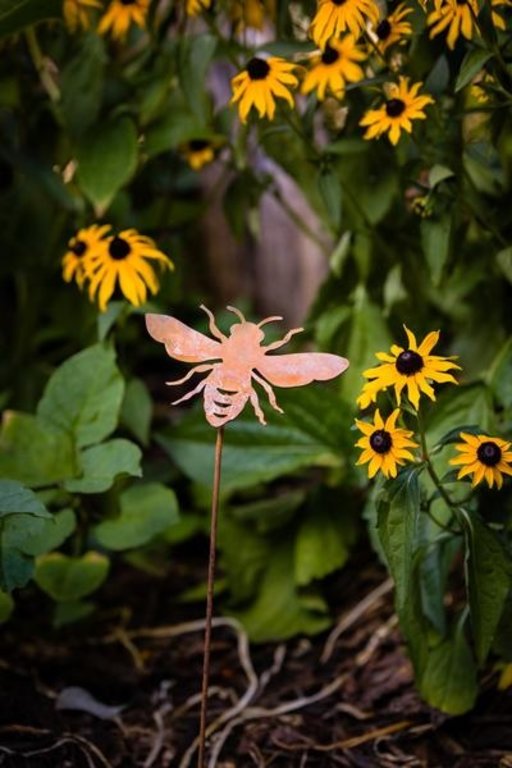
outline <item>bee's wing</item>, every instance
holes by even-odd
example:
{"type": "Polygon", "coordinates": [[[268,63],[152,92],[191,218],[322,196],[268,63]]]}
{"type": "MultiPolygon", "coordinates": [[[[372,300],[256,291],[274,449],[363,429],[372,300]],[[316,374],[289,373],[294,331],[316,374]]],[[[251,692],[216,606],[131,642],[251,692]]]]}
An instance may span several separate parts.
{"type": "Polygon", "coordinates": [[[257,369],[271,384],[281,387],[292,387],[304,385],[314,381],[328,380],[334,378],[344,372],[349,365],[349,361],[343,357],[327,353],[296,353],[277,356],[265,356],[258,364],[257,369]]]}
{"type": "Polygon", "coordinates": [[[164,343],[168,354],[179,361],[193,363],[210,360],[221,359],[222,344],[190,328],[186,325],[173,317],[159,314],[146,314],[146,328],[154,340],[164,343]]]}

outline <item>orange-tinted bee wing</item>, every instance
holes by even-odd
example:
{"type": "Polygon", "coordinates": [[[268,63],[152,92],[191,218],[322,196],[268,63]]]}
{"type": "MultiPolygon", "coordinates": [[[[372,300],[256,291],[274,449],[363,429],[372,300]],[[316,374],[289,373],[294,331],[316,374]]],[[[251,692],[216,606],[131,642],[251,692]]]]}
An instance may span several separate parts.
{"type": "Polygon", "coordinates": [[[210,360],[221,359],[222,344],[194,330],[173,317],[159,314],[146,314],[146,326],[149,333],[155,340],[164,343],[167,353],[178,361],[194,363],[210,360]]]}
{"type": "Polygon", "coordinates": [[[258,362],[257,369],[271,384],[281,387],[292,387],[305,385],[313,381],[320,381],[332,379],[344,372],[349,365],[349,361],[343,357],[327,353],[293,353],[276,356],[265,356],[262,361],[258,362]]]}

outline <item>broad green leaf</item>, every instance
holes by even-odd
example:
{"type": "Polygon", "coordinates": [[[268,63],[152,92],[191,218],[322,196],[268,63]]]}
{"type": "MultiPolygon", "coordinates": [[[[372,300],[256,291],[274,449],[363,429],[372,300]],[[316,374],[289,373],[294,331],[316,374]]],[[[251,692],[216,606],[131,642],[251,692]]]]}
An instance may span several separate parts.
{"type": "Polygon", "coordinates": [[[350,509],[343,507],[340,494],[323,490],[313,496],[308,506],[297,533],[294,552],[295,560],[295,579],[297,584],[303,586],[316,579],[321,579],[346,563],[357,534],[355,519],[350,509]]]}
{"type": "Polygon", "coordinates": [[[331,169],[327,170],[321,170],[317,178],[320,195],[325,207],[327,214],[327,221],[336,232],[341,224],[342,206],[342,190],[339,178],[331,169]]]}
{"type": "Polygon", "coordinates": [[[0,479],[0,519],[10,515],[15,515],[19,514],[44,518],[51,518],[50,514],[46,509],[44,505],[33,492],[16,481],[0,479]]]}
{"type": "Polygon", "coordinates": [[[128,381],[126,385],[125,395],[122,403],[120,419],[122,425],[128,429],[140,442],[144,446],[148,444],[153,407],[151,398],[148,389],[142,380],[134,378],[128,381]]]}
{"type": "Polygon", "coordinates": [[[298,591],[293,578],[293,550],[288,541],[278,545],[274,544],[264,570],[257,598],[246,610],[230,610],[230,614],[241,621],[253,642],[261,642],[283,640],[298,634],[313,635],[325,629],[330,623],[325,603],[318,593],[312,592],[303,595],[298,591]]]}
{"type": "MultiPolygon", "coordinates": [[[[261,397],[260,401],[268,419],[268,425],[262,428],[247,405],[244,413],[226,427],[222,464],[222,489],[226,493],[291,473],[308,466],[329,466],[342,464],[344,460],[344,449],[349,438],[347,410],[338,398],[322,385],[311,386],[307,388],[277,391],[277,401],[286,413],[282,415],[269,411],[261,397]]],[[[159,435],[157,440],[186,475],[203,486],[211,486],[213,473],[213,450],[215,439],[215,432],[206,422],[201,408],[175,428],[159,435]]]]}
{"type": "Polygon", "coordinates": [[[239,522],[252,524],[259,533],[265,534],[281,528],[289,522],[307,497],[304,490],[282,492],[255,501],[230,507],[230,515],[239,522]]]}
{"type": "Polygon", "coordinates": [[[37,410],[38,416],[46,419],[58,427],[72,434],[78,447],[85,447],[99,442],[108,436],[117,426],[120,409],[124,392],[124,382],[116,366],[114,351],[98,344],[83,350],[66,361],[54,372],[47,385],[37,410]]]}
{"type": "Polygon", "coordinates": [[[477,693],[476,669],[472,654],[466,639],[463,626],[459,624],[446,639],[441,639],[429,649],[427,665],[419,681],[420,692],[430,705],[450,715],[459,715],[465,713],[473,707],[477,693]]]}
{"type": "Polygon", "coordinates": [[[428,265],[434,286],[438,286],[441,280],[442,275],[450,254],[450,249],[452,230],[452,218],[450,214],[446,214],[438,219],[424,219],[421,223],[421,237],[424,254],[428,265]]]}
{"type": "Polygon", "coordinates": [[[441,439],[459,425],[462,429],[465,425],[478,425],[484,431],[492,428],[492,405],[490,395],[486,387],[479,384],[455,387],[449,385],[440,395],[436,404],[432,409],[426,423],[427,444],[431,448],[441,441],[441,439]]]}
{"type": "Polygon", "coordinates": [[[80,557],[70,557],[60,553],[53,553],[40,556],[36,562],[35,579],[40,588],[54,599],[60,602],[75,601],[95,591],[105,581],[109,568],[109,561],[107,557],[97,552],[91,551],[80,557]]]}
{"type": "Polygon", "coordinates": [[[76,53],[63,69],[60,76],[61,98],[61,107],[68,130],[73,137],[79,137],[97,120],[102,101],[104,72],[106,59],[104,39],[93,32],[75,38],[77,49],[76,53]]]}
{"type": "Polygon", "coordinates": [[[508,281],[510,283],[512,283],[512,245],[498,252],[496,256],[496,260],[499,267],[501,271],[508,281]]]}
{"type": "Polygon", "coordinates": [[[487,379],[490,389],[499,403],[506,408],[512,407],[512,338],[509,338],[505,343],[492,364],[488,373],[487,379]]]}
{"type": "Polygon", "coordinates": [[[0,438],[0,474],[35,488],[61,482],[65,478],[73,477],[76,473],[75,451],[70,434],[55,426],[47,419],[19,412],[11,411],[4,413],[0,438]]]}
{"type": "Polygon", "coordinates": [[[5,623],[10,617],[14,608],[14,601],[10,594],[7,593],[0,590],[0,624],[5,623]]]}
{"type": "Polygon", "coordinates": [[[69,537],[76,527],[76,519],[74,511],[69,508],[52,515],[50,519],[44,518],[36,518],[25,515],[17,515],[9,517],[4,524],[2,532],[2,543],[9,548],[18,550],[25,555],[34,557],[56,549],[69,537]]]}
{"type": "Polygon", "coordinates": [[[57,602],[54,607],[53,625],[57,628],[70,624],[85,618],[93,612],[96,606],[93,602],[77,600],[75,601],[57,602]]]}
{"type": "Polygon", "coordinates": [[[4,546],[3,542],[0,551],[0,589],[10,592],[14,589],[24,587],[32,577],[34,572],[34,561],[32,557],[26,555],[19,550],[4,546]]]}
{"type": "Polygon", "coordinates": [[[471,621],[474,638],[475,651],[478,662],[482,664],[485,660],[491,647],[505,604],[509,592],[512,586],[512,562],[497,535],[481,521],[477,514],[463,513],[466,548],[466,577],[471,621]]]}
{"type": "Polygon", "coordinates": [[[508,663],[512,663],[512,644],[510,640],[512,636],[512,590],[507,597],[500,621],[497,628],[493,645],[493,652],[499,655],[508,663]]]}
{"type": "Polygon", "coordinates": [[[193,113],[199,116],[206,122],[208,114],[208,93],[205,87],[205,80],[210,62],[215,52],[218,41],[217,36],[207,33],[198,35],[184,35],[179,38],[178,63],[178,71],[183,93],[193,113]]]}
{"type": "Polygon", "coordinates": [[[178,508],[176,498],[173,491],[158,483],[138,484],[127,490],[120,497],[120,514],[117,518],[100,523],[94,530],[95,537],[102,546],[108,549],[117,551],[142,546],[178,521],[178,508]]]}
{"type": "Polygon", "coordinates": [[[396,479],[389,482],[378,508],[378,529],[380,540],[384,550],[390,572],[395,582],[397,611],[401,613],[408,603],[415,552],[417,545],[417,533],[420,502],[420,492],[417,468],[413,468],[402,471],[396,479]]]}
{"type": "Polygon", "coordinates": [[[444,181],[455,176],[454,172],[449,168],[439,164],[435,164],[429,172],[429,185],[432,189],[434,188],[443,181],[444,181]]]}
{"type": "Polygon", "coordinates": [[[60,17],[62,13],[62,0],[0,0],[0,37],[15,34],[19,32],[24,28],[46,19],[60,17]]]}
{"type": "Polygon", "coordinates": [[[122,475],[141,477],[142,473],[140,463],[142,454],[139,448],[133,443],[125,439],[118,438],[83,450],[78,460],[81,465],[81,477],[66,481],[63,486],[69,491],[75,493],[101,493],[111,488],[117,478],[122,475]]]}
{"type": "Polygon", "coordinates": [[[190,140],[200,138],[208,140],[213,137],[211,130],[206,127],[203,121],[186,106],[182,105],[174,106],[169,110],[169,114],[148,127],[145,135],[144,152],[152,157],[176,147],[190,140]]]}
{"type": "Polygon", "coordinates": [[[236,605],[254,598],[260,578],[267,565],[273,546],[271,538],[264,536],[257,532],[254,526],[244,524],[227,514],[222,514],[219,523],[218,544],[221,555],[222,572],[226,575],[229,586],[229,590],[236,605]]]}
{"type": "Polygon", "coordinates": [[[93,204],[98,214],[102,214],[108,207],[115,195],[131,178],[137,167],[138,149],[137,132],[134,122],[127,116],[120,116],[107,120],[102,120],[81,138],[76,150],[78,165],[78,182],[83,192],[93,204]]]}
{"type": "Polygon", "coordinates": [[[474,48],[466,53],[459,71],[455,86],[455,92],[459,91],[471,82],[476,75],[480,72],[485,64],[494,54],[486,48],[474,48]]]}

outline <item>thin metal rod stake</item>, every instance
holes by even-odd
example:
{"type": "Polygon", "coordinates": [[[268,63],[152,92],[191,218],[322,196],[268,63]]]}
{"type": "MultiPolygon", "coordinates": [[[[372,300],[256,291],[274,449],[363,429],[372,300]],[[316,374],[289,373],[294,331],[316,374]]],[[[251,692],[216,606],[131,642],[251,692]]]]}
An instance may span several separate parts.
{"type": "Polygon", "coordinates": [[[216,547],[221,467],[224,432],[224,428],[220,427],[217,431],[215,450],[214,470],[210,530],[210,541],[206,609],[206,624],[205,629],[201,698],[200,722],[198,756],[198,768],[204,768],[204,763],[207,708],[208,688],[210,668],[211,630],[213,611],[214,583],[216,558],[216,547]]]}

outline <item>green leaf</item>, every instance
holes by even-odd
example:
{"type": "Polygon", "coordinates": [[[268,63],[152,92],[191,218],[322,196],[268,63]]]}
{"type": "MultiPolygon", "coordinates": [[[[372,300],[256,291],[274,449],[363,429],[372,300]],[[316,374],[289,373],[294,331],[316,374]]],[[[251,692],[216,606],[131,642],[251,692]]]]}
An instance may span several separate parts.
{"type": "Polygon", "coordinates": [[[254,527],[240,522],[227,514],[222,514],[219,521],[218,545],[221,555],[222,572],[227,576],[230,593],[235,603],[239,604],[254,598],[260,578],[267,565],[273,548],[271,539],[262,535],[256,531],[254,527]]]}
{"type": "Polygon", "coordinates": [[[4,545],[2,535],[2,545],[0,551],[0,587],[5,591],[10,592],[14,589],[24,587],[32,577],[34,572],[34,562],[33,558],[26,555],[19,550],[8,547],[4,545]]]}
{"type": "Polygon", "coordinates": [[[317,178],[320,195],[327,211],[327,220],[336,232],[341,224],[342,206],[342,189],[340,181],[337,175],[331,170],[321,170],[317,178]]]}
{"type": "Polygon", "coordinates": [[[419,682],[420,692],[430,705],[450,715],[457,715],[465,713],[473,707],[477,693],[476,669],[470,648],[465,637],[463,625],[460,621],[457,626],[446,639],[441,639],[429,649],[427,664],[419,682]]]}
{"type": "Polygon", "coordinates": [[[86,449],[80,454],[81,477],[66,481],[63,486],[69,491],[75,493],[101,493],[111,488],[117,478],[122,475],[141,477],[142,473],[140,463],[142,454],[139,448],[133,443],[125,439],[114,439],[86,449]]]}
{"type": "Polygon", "coordinates": [[[230,514],[237,520],[243,523],[252,523],[258,532],[263,534],[271,532],[286,525],[294,515],[297,510],[303,503],[306,497],[306,492],[302,490],[280,493],[251,502],[230,507],[230,514]]]}
{"type": "Polygon", "coordinates": [[[278,545],[274,544],[264,570],[257,599],[245,610],[230,610],[230,614],[241,621],[253,642],[261,642],[283,640],[298,634],[312,635],[324,630],[330,623],[325,603],[318,593],[301,594],[297,590],[293,576],[293,549],[288,541],[278,545]]]}
{"type": "Polygon", "coordinates": [[[0,438],[0,473],[27,485],[35,488],[61,482],[64,478],[73,477],[76,473],[75,452],[71,435],[56,427],[48,420],[33,415],[12,411],[4,413],[0,438]]]}
{"type": "Polygon", "coordinates": [[[354,517],[348,509],[342,507],[340,494],[323,490],[313,496],[298,530],[295,542],[295,579],[297,584],[303,586],[316,579],[322,578],[345,564],[355,541],[357,530],[354,517]]]}
{"type": "Polygon", "coordinates": [[[491,647],[512,583],[512,563],[498,536],[482,522],[476,513],[470,515],[464,511],[463,516],[466,547],[466,578],[476,657],[480,665],[484,662],[491,647]]]}
{"type": "Polygon", "coordinates": [[[437,444],[451,431],[458,425],[479,425],[481,430],[487,430],[492,429],[492,404],[489,392],[486,387],[479,384],[446,389],[439,397],[435,407],[431,410],[426,422],[426,433],[429,449],[437,444]]]}
{"type": "MultiPolygon", "coordinates": [[[[347,408],[323,385],[311,386],[307,388],[277,392],[277,400],[286,413],[282,415],[270,411],[262,399],[261,404],[268,418],[268,425],[263,427],[256,420],[249,408],[226,428],[222,464],[222,491],[226,493],[278,477],[308,466],[329,466],[341,464],[343,460],[342,449],[349,441],[347,408]]],[[[205,422],[204,413],[201,409],[186,418],[178,427],[158,435],[157,440],[187,476],[208,488],[212,484],[215,431],[205,422]]]]}
{"type": "Polygon", "coordinates": [[[40,588],[54,599],[60,602],[75,601],[95,591],[105,581],[109,568],[109,561],[107,557],[97,552],[91,551],[80,557],[71,557],[58,553],[43,555],[37,559],[36,564],[35,579],[40,588]]]}
{"type": "Polygon", "coordinates": [[[487,379],[490,388],[493,394],[499,403],[506,408],[512,407],[512,338],[509,338],[502,347],[490,368],[487,379]]]}
{"type": "Polygon", "coordinates": [[[498,252],[496,256],[496,260],[499,267],[502,273],[508,281],[510,283],[512,283],[512,246],[507,247],[498,252]]]}
{"type": "Polygon", "coordinates": [[[487,49],[475,48],[467,52],[462,62],[456,82],[455,87],[455,92],[459,91],[471,82],[476,75],[480,72],[485,64],[494,54],[487,49]]]}
{"type": "Polygon", "coordinates": [[[95,604],[90,601],[78,601],[59,602],[55,604],[54,611],[53,625],[57,628],[70,624],[85,618],[91,614],[95,608],[95,604]]]}
{"type": "Polygon", "coordinates": [[[178,72],[183,94],[193,113],[205,121],[207,120],[209,103],[207,90],[205,88],[205,81],[210,62],[215,52],[217,45],[217,37],[207,33],[198,35],[183,35],[179,38],[178,61],[178,72]]]}
{"type": "Polygon", "coordinates": [[[62,12],[62,0],[0,0],[0,37],[15,34],[19,32],[26,27],[49,18],[60,17],[62,12]]]}
{"type": "Polygon", "coordinates": [[[446,180],[455,176],[454,172],[449,168],[439,164],[435,164],[429,172],[429,186],[433,189],[442,182],[446,180]]]}
{"type": "Polygon", "coordinates": [[[101,215],[108,207],[115,195],[131,178],[137,167],[138,146],[136,126],[131,119],[125,116],[115,118],[101,121],[83,137],[77,147],[78,174],[77,178],[81,189],[95,207],[97,214],[101,215]]]}
{"type": "Polygon", "coordinates": [[[0,519],[7,516],[17,514],[28,515],[43,518],[50,518],[51,516],[42,503],[34,493],[16,481],[0,479],[0,519]]]}
{"type": "Polygon", "coordinates": [[[0,590],[0,624],[5,623],[10,617],[14,608],[14,601],[12,597],[7,593],[0,590]]]}
{"type": "Polygon", "coordinates": [[[134,378],[127,382],[126,387],[125,394],[122,405],[120,419],[122,425],[128,429],[139,440],[142,445],[146,446],[149,441],[150,428],[153,409],[152,401],[147,387],[141,379],[134,378]]]}
{"type": "Polygon", "coordinates": [[[425,256],[430,272],[434,286],[439,286],[442,275],[450,254],[450,247],[452,231],[452,218],[450,214],[446,214],[439,219],[424,219],[421,223],[421,235],[422,245],[425,256]]]}
{"type": "Polygon", "coordinates": [[[22,554],[34,557],[56,549],[72,534],[76,526],[76,518],[73,509],[67,508],[53,515],[48,519],[35,518],[23,515],[17,515],[9,518],[4,525],[2,539],[3,544],[9,548],[19,550],[22,554]]]}
{"type": "Polygon", "coordinates": [[[158,483],[137,484],[124,492],[120,498],[121,511],[118,518],[111,520],[106,520],[95,527],[94,533],[99,543],[107,549],[118,551],[142,546],[161,533],[178,521],[178,507],[175,495],[173,491],[158,483]]]}
{"type": "Polygon", "coordinates": [[[38,415],[73,435],[78,447],[83,447],[100,442],[116,428],[124,391],[124,382],[115,364],[115,352],[99,344],[83,350],[66,361],[54,372],[47,385],[37,410],[38,415]]]}
{"type": "Polygon", "coordinates": [[[104,74],[106,60],[105,45],[103,39],[95,33],[89,33],[74,38],[78,50],[74,57],[70,60],[62,70],[60,78],[61,96],[61,107],[69,133],[76,138],[82,135],[97,120],[102,101],[104,74]]]}

